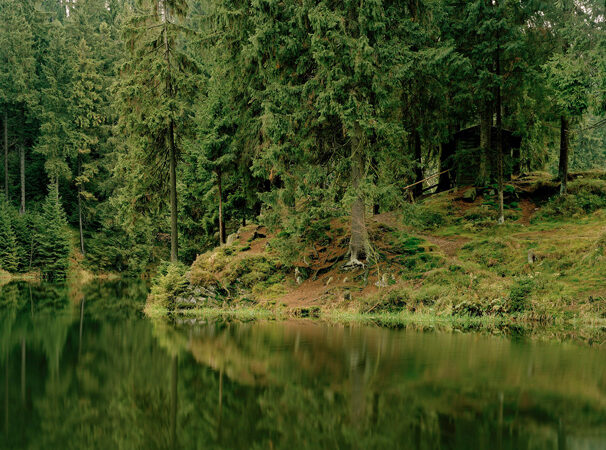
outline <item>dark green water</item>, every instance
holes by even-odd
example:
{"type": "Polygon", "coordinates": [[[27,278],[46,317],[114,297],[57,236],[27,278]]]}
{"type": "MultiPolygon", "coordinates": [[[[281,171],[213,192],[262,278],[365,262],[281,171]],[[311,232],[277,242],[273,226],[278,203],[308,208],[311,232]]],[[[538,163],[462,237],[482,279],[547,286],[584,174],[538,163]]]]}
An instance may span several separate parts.
{"type": "Polygon", "coordinates": [[[330,326],[316,322],[258,323],[151,323],[140,312],[146,293],[145,286],[137,283],[104,283],[71,290],[55,286],[6,285],[0,289],[0,448],[69,449],[272,448],[537,449],[606,449],[606,352],[600,349],[558,344],[545,344],[476,335],[382,329],[356,326],[330,326]]]}

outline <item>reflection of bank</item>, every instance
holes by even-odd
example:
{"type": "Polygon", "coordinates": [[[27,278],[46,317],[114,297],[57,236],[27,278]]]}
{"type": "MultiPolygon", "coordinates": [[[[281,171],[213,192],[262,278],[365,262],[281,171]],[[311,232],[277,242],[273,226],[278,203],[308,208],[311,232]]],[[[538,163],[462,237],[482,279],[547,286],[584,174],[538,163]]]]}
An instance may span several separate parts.
{"type": "Polygon", "coordinates": [[[156,324],[136,316],[115,315],[123,306],[108,311],[108,302],[87,294],[85,303],[69,304],[57,314],[48,314],[37,299],[35,315],[31,318],[29,292],[23,289],[23,302],[17,315],[4,314],[0,304],[0,448],[203,448],[359,448],[450,449],[485,448],[584,448],[603,448],[604,418],[606,367],[600,350],[562,345],[548,345],[490,337],[484,335],[392,330],[306,321],[241,323],[237,322],[197,323],[175,326],[170,323],[156,324]],[[22,378],[21,400],[25,391],[25,407],[21,415],[18,382],[20,357],[22,378]],[[5,444],[3,432],[7,428],[13,433],[5,444]],[[22,436],[14,431],[24,429],[22,436]]]}
{"type": "MultiPolygon", "coordinates": [[[[337,427],[347,427],[356,434],[369,436],[381,429],[395,435],[408,435],[416,442],[456,443],[452,448],[491,444],[495,449],[523,447],[534,439],[542,443],[537,448],[570,448],[564,428],[558,431],[558,417],[562,416],[579,425],[593,423],[606,399],[598,384],[606,369],[598,353],[592,349],[519,342],[473,334],[397,332],[376,328],[329,326],[317,322],[255,323],[251,324],[223,323],[200,324],[194,321],[179,328],[187,338],[185,348],[197,362],[212,369],[219,378],[219,415],[221,410],[222,377],[226,375],[231,382],[250,390],[264,392],[264,414],[280,416],[280,433],[287,427],[299,428],[301,433],[316,420],[318,411],[298,402],[315,395],[313,408],[325,409],[333,433],[343,439],[351,439],[337,427]],[[309,414],[310,424],[291,419],[299,414],[309,414]],[[398,424],[387,426],[387,417],[398,418],[398,424]],[[477,430],[475,440],[469,440],[470,430],[477,430]]],[[[220,431],[220,417],[217,422],[220,431]]]]}
{"type": "Polygon", "coordinates": [[[358,429],[362,428],[366,413],[366,379],[365,379],[367,359],[363,348],[356,352],[357,348],[349,351],[350,371],[349,379],[350,381],[350,419],[353,426],[358,429]]]}

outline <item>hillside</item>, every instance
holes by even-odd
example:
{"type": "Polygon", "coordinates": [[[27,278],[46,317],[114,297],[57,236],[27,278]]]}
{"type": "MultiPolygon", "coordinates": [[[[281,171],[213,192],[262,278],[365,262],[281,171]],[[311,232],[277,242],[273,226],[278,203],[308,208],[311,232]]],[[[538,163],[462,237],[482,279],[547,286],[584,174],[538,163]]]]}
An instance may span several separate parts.
{"type": "Polygon", "coordinates": [[[249,225],[232,237],[232,243],[198,256],[191,268],[170,268],[167,274],[157,280],[148,301],[148,312],[161,308],[191,314],[201,308],[261,308],[292,315],[319,315],[336,311],[360,314],[399,313],[448,317],[507,317],[517,321],[546,325],[562,321],[578,321],[588,325],[602,323],[605,315],[606,285],[606,174],[598,172],[572,174],[569,184],[570,195],[556,196],[557,187],[546,174],[538,173],[514,180],[506,189],[506,224],[498,226],[492,189],[460,188],[432,196],[415,204],[407,204],[402,210],[375,215],[367,221],[373,254],[366,267],[351,271],[344,268],[348,242],[347,223],[341,219],[334,219],[322,239],[289,264],[277,250],[280,239],[261,226],[249,225]]]}

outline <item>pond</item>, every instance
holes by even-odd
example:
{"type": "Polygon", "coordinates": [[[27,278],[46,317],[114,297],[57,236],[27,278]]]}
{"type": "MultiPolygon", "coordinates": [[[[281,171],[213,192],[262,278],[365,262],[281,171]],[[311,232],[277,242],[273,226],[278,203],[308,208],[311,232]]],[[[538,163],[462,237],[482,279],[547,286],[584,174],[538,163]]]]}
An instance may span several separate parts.
{"type": "Polygon", "coordinates": [[[77,289],[53,285],[9,284],[0,289],[0,448],[66,449],[273,448],[534,449],[581,449],[606,448],[606,360],[604,350],[571,344],[551,344],[483,335],[406,329],[393,330],[357,325],[337,325],[311,321],[253,322],[186,320],[153,323],[141,314],[147,287],[137,282],[95,283],[77,289]]]}

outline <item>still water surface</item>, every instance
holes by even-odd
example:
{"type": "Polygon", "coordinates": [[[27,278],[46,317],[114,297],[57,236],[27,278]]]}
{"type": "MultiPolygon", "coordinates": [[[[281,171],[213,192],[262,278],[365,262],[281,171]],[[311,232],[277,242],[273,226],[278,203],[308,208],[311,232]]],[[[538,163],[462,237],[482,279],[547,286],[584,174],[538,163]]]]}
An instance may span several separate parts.
{"type": "Polygon", "coordinates": [[[569,344],[547,344],[478,335],[379,329],[374,327],[329,325],[312,321],[239,323],[235,322],[153,323],[140,314],[147,290],[141,283],[101,283],[73,290],[58,286],[7,285],[0,289],[0,370],[2,407],[0,414],[0,448],[66,449],[273,448],[534,449],[606,449],[606,351],[569,344]]]}

